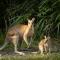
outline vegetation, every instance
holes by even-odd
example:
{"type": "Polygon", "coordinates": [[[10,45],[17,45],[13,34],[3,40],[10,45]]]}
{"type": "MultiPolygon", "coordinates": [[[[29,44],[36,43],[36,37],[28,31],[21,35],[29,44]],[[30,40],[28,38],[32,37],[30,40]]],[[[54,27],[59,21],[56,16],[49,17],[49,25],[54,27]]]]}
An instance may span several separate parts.
{"type": "Polygon", "coordinates": [[[21,0],[23,1],[17,0],[12,0],[14,1],[10,0],[4,0],[6,1],[1,0],[0,5],[0,10],[1,8],[0,13],[1,11],[0,16],[1,16],[0,19],[1,23],[0,21],[0,29],[3,31],[7,31],[9,26],[15,25],[17,23],[25,23],[26,22],[28,17],[31,16],[31,15],[36,17],[35,23],[36,33],[37,37],[36,35],[37,39],[38,37],[43,35],[45,32],[45,34],[49,34],[53,37],[59,38],[60,34],[60,1],[59,0],[55,1],[57,0],[50,1],[52,0],[41,0],[43,1],[37,0],[39,1],[35,0],[21,0]]]}
{"type": "MultiPolygon", "coordinates": [[[[27,22],[27,18],[30,18],[34,16],[36,19],[34,23],[35,29],[35,35],[33,39],[35,39],[33,41],[33,45],[37,46],[35,45],[38,44],[39,39],[44,35],[44,34],[49,35],[53,38],[54,38],[59,41],[60,39],[60,0],[0,0],[0,44],[3,44],[3,40],[4,41],[7,30],[14,25],[19,23],[26,24],[27,22]]],[[[30,59],[34,60],[37,60],[38,57],[38,60],[41,60],[39,59],[44,60],[59,60],[60,59],[59,55],[60,57],[60,54],[53,54],[49,56],[40,57],[40,55],[39,55],[32,57],[33,56],[29,56],[29,58],[27,57],[28,60],[32,60],[30,59]],[[35,57],[36,57],[37,58],[33,58],[35,57]]],[[[10,59],[10,57],[14,60],[16,57],[12,57],[12,56],[7,57],[3,56],[5,57],[1,58],[1,60],[6,59],[4,60],[9,59],[10,59]]],[[[20,55],[19,58],[17,60],[21,59],[20,58],[20,55]]],[[[25,59],[23,58],[22,58],[23,60],[25,59]]]]}
{"type": "Polygon", "coordinates": [[[36,55],[32,54],[33,55],[29,54],[24,56],[14,55],[13,56],[11,55],[7,56],[9,55],[2,56],[1,55],[0,60],[60,60],[60,54],[58,53],[52,53],[54,54],[46,55],[43,56],[39,54],[34,54],[36,55]]]}

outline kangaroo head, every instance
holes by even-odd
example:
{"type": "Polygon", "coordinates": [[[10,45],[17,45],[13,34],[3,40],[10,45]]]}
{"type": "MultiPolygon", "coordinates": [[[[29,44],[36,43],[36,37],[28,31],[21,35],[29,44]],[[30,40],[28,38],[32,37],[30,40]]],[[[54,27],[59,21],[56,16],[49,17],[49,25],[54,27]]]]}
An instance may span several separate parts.
{"type": "Polygon", "coordinates": [[[47,39],[50,40],[51,38],[52,37],[48,36],[47,39]]]}
{"type": "Polygon", "coordinates": [[[32,18],[32,20],[29,20],[28,18],[28,26],[31,26],[33,23],[35,19],[36,18],[32,18]]]}
{"type": "Polygon", "coordinates": [[[44,38],[46,41],[50,40],[50,36],[44,36],[44,38]]]}
{"type": "Polygon", "coordinates": [[[47,39],[46,35],[45,34],[44,39],[47,39]]]}
{"type": "Polygon", "coordinates": [[[45,42],[49,41],[48,40],[46,34],[44,37],[45,42]]]}

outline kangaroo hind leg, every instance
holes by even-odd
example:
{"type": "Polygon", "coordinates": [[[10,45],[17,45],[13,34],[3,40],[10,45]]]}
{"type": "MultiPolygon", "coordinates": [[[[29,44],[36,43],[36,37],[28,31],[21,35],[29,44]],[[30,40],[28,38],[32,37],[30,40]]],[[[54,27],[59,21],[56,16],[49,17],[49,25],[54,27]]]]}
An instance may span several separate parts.
{"type": "Polygon", "coordinates": [[[12,42],[14,46],[14,52],[20,54],[20,55],[24,55],[24,53],[23,52],[19,52],[17,49],[17,47],[19,39],[19,35],[14,35],[12,38],[12,42]]]}

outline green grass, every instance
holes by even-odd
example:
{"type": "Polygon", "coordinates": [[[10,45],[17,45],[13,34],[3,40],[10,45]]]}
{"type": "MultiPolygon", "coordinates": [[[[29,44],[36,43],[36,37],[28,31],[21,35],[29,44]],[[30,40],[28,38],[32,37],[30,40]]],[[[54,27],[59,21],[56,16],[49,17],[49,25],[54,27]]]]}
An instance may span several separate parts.
{"type": "Polygon", "coordinates": [[[51,53],[53,54],[46,55],[42,56],[44,55],[36,54],[26,54],[25,56],[15,55],[6,55],[0,56],[0,60],[60,60],[60,54],[58,53],[51,53]]]}

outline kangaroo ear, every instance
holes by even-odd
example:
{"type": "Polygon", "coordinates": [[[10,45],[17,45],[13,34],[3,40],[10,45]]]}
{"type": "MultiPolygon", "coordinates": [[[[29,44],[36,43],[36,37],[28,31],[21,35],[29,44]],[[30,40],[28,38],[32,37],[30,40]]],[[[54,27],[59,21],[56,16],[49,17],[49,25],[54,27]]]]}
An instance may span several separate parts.
{"type": "Polygon", "coordinates": [[[32,20],[28,19],[27,18],[28,22],[32,22],[30,21],[32,20]]]}
{"type": "Polygon", "coordinates": [[[33,16],[32,20],[34,23],[35,18],[33,16]]]}
{"type": "Polygon", "coordinates": [[[45,34],[44,38],[46,39],[47,38],[45,34]]]}

